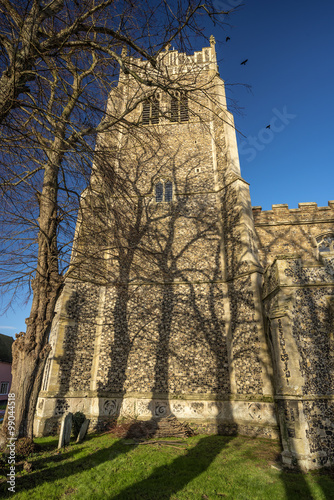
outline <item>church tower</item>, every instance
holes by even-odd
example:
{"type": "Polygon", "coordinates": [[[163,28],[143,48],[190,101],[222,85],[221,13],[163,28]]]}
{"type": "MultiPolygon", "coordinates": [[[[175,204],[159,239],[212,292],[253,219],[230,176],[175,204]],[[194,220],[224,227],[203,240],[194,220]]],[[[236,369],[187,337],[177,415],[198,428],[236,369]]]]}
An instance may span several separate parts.
{"type": "Polygon", "coordinates": [[[218,73],[214,37],[208,46],[190,56],[167,48],[158,61],[169,80],[168,86],[161,80],[160,89],[142,85],[140,74],[146,80],[154,70],[146,61],[129,58],[130,71],[121,72],[118,85],[111,93],[107,108],[105,122],[119,116],[110,133],[107,128],[98,139],[91,183],[82,197],[70,269],[57,307],[50,337],[51,351],[46,368],[35,420],[35,431],[39,435],[56,430],[63,413],[81,411],[91,420],[91,429],[102,429],[118,418],[158,419],[170,414],[194,424],[205,432],[236,433],[273,437],[278,436],[272,385],[272,370],[264,330],[260,290],[263,272],[259,260],[248,184],[241,178],[233,117],[227,108],[224,84],[218,73]]]}

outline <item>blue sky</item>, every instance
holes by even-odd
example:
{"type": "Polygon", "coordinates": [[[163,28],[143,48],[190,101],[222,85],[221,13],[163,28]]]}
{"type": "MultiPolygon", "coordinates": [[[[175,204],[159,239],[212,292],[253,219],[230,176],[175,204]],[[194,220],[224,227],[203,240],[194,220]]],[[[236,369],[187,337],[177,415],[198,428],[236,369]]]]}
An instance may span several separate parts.
{"type": "MultiPolygon", "coordinates": [[[[333,97],[334,65],[333,53],[334,49],[334,2],[326,0],[320,2],[285,0],[244,0],[243,5],[230,17],[231,28],[227,27],[225,34],[219,29],[214,32],[217,42],[216,47],[221,77],[226,81],[229,96],[238,101],[241,113],[235,113],[236,126],[247,138],[238,135],[239,152],[242,175],[250,185],[252,204],[262,206],[264,211],[270,209],[272,204],[287,203],[290,208],[297,208],[299,202],[317,202],[319,206],[327,206],[329,200],[334,199],[333,138],[334,101],[333,97]],[[228,85],[238,83],[251,85],[251,91],[242,86],[228,85]],[[248,59],[247,65],[239,65],[244,59],[248,59]],[[226,35],[231,38],[225,43],[226,35]],[[272,129],[265,129],[270,123],[272,129]],[[283,122],[278,117],[284,115],[283,122]]],[[[216,7],[224,9],[238,5],[238,0],[216,0],[216,7]]]]}
{"type": "MultiPolygon", "coordinates": [[[[262,206],[264,210],[271,209],[271,204],[286,203],[292,208],[297,208],[299,202],[317,202],[319,206],[327,206],[328,200],[334,199],[333,137],[334,131],[334,56],[334,2],[327,0],[319,2],[289,0],[244,0],[242,5],[234,15],[224,19],[232,25],[224,30],[207,24],[207,35],[214,34],[220,73],[227,86],[228,96],[236,102],[240,112],[234,113],[236,127],[243,135],[238,134],[238,141],[242,176],[250,185],[252,204],[262,206]],[[249,59],[246,65],[239,65],[244,59],[249,59]],[[242,83],[251,86],[250,92],[242,83]],[[226,35],[231,38],[225,43],[226,35]],[[270,123],[272,128],[265,129],[270,123]]],[[[25,330],[24,320],[29,314],[29,306],[15,304],[15,309],[0,317],[0,332],[9,335],[25,330]]],[[[237,0],[214,0],[217,10],[228,10],[242,3],[237,0]]],[[[198,47],[195,43],[194,49],[201,49],[202,41],[198,47]]]]}

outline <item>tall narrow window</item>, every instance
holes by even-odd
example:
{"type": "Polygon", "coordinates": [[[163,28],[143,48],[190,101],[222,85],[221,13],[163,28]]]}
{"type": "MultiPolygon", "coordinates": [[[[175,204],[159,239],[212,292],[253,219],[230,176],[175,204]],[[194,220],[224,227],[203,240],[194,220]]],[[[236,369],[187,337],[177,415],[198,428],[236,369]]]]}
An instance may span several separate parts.
{"type": "Polygon", "coordinates": [[[183,92],[174,91],[171,97],[171,103],[170,116],[172,122],[184,122],[189,120],[189,116],[188,99],[187,95],[183,92]]]}
{"type": "Polygon", "coordinates": [[[151,124],[158,124],[159,122],[159,101],[156,99],[152,99],[151,102],[151,124]]]}
{"type": "Polygon", "coordinates": [[[155,189],[155,196],[156,202],[162,202],[163,200],[163,186],[162,182],[160,182],[156,184],[155,189]]]}
{"type": "Polygon", "coordinates": [[[168,181],[165,183],[165,187],[164,200],[166,202],[171,202],[173,198],[173,186],[172,182],[168,181]]]}
{"type": "Polygon", "coordinates": [[[180,118],[181,122],[184,121],[188,121],[189,119],[188,100],[188,99],[187,95],[183,94],[182,93],[180,100],[180,118]]]}
{"type": "Polygon", "coordinates": [[[142,124],[146,125],[153,124],[158,124],[159,122],[159,110],[160,110],[158,98],[153,97],[155,98],[148,99],[143,102],[142,115],[142,124]]]}
{"type": "Polygon", "coordinates": [[[179,120],[179,102],[177,97],[173,96],[172,95],[171,102],[171,121],[174,122],[178,122],[179,120]]]}
{"type": "Polygon", "coordinates": [[[48,386],[49,375],[51,362],[51,359],[49,358],[46,363],[46,364],[44,372],[44,377],[42,386],[42,390],[46,391],[48,386]]]}
{"type": "Polygon", "coordinates": [[[143,102],[142,121],[142,122],[144,125],[148,125],[150,122],[150,110],[151,104],[150,106],[150,101],[147,100],[143,102]]]}

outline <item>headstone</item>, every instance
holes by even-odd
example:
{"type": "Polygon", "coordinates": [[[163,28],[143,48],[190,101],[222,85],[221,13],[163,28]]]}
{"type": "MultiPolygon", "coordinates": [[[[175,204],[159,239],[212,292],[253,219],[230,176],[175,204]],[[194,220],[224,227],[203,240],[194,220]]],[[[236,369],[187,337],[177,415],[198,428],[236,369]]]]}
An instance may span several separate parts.
{"type": "Polygon", "coordinates": [[[77,442],[78,443],[82,442],[86,435],[90,421],[89,419],[85,419],[85,420],[82,425],[79,432],[76,443],[77,442]]]}
{"type": "Polygon", "coordinates": [[[72,420],[73,414],[69,413],[65,416],[64,416],[61,422],[60,437],[59,435],[58,449],[59,449],[69,444],[70,440],[72,425],[72,420]]]}

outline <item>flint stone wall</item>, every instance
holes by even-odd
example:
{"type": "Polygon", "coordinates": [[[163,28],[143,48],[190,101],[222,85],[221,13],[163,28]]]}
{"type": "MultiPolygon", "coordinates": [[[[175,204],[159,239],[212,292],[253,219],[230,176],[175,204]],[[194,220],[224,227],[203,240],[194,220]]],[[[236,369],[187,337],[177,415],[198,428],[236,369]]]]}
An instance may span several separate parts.
{"type": "Polygon", "coordinates": [[[264,290],[264,303],[268,321],[268,334],[274,357],[276,395],[283,442],[285,450],[283,455],[287,464],[301,463],[307,469],[331,465],[334,461],[334,328],[333,315],[334,293],[334,275],[331,256],[315,266],[300,259],[284,257],[278,258],[266,272],[264,290]]]}

